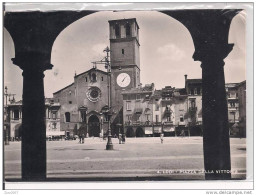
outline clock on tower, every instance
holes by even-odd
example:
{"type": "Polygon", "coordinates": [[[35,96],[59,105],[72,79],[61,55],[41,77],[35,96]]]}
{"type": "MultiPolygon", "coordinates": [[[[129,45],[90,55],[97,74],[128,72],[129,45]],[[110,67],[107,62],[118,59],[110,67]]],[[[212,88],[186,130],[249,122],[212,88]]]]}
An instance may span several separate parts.
{"type": "MultiPolygon", "coordinates": [[[[110,47],[111,53],[110,51],[111,69],[111,100],[112,108],[115,113],[119,113],[123,105],[123,101],[121,93],[124,90],[126,90],[139,87],[140,83],[140,65],[139,46],[140,48],[139,39],[139,27],[137,23],[135,17],[130,19],[126,19],[114,20],[109,21],[110,35],[110,47]]],[[[112,117],[114,121],[114,119],[117,115],[112,117]]]]}
{"type": "Polygon", "coordinates": [[[119,100],[121,101],[122,96],[119,94],[122,90],[134,88],[138,87],[140,83],[140,65],[139,46],[140,48],[139,39],[139,27],[137,23],[135,17],[130,19],[126,19],[114,20],[109,21],[110,35],[110,47],[111,53],[110,53],[112,73],[112,95],[113,105],[119,100]]]}

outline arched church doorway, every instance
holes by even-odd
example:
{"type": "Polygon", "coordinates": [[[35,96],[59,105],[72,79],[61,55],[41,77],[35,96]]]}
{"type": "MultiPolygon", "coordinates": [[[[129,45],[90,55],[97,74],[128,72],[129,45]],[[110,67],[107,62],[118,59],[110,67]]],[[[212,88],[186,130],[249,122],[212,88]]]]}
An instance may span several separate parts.
{"type": "Polygon", "coordinates": [[[89,137],[93,136],[95,137],[99,137],[100,131],[100,123],[99,118],[95,115],[91,115],[89,118],[88,123],[88,127],[89,129],[88,134],[89,132],[89,137]]]}
{"type": "Polygon", "coordinates": [[[126,137],[134,137],[134,132],[132,127],[128,127],[128,128],[126,132],[126,137]]]}
{"type": "Polygon", "coordinates": [[[144,133],[143,129],[140,127],[139,126],[136,130],[136,137],[144,137],[145,134],[144,133]]]}

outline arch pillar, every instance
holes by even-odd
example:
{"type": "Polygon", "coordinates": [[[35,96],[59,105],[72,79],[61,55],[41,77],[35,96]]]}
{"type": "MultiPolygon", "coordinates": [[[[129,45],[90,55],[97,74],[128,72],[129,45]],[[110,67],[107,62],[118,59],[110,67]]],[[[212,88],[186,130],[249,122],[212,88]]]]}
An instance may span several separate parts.
{"type": "Polygon", "coordinates": [[[164,11],[164,13],[178,20],[188,29],[194,41],[195,51],[192,58],[196,61],[201,61],[202,75],[202,107],[203,129],[203,145],[204,155],[205,179],[231,179],[231,167],[230,148],[228,122],[228,113],[225,86],[224,67],[224,60],[232,50],[233,44],[228,44],[228,38],[230,25],[233,18],[240,10],[228,9],[222,10],[184,10],[164,11]]]}
{"type": "Polygon", "coordinates": [[[5,12],[4,19],[4,25],[10,34],[14,42],[15,50],[15,58],[12,59],[13,63],[18,66],[23,70],[23,100],[22,113],[23,117],[22,122],[22,160],[22,180],[31,181],[46,180],[46,130],[45,119],[46,115],[45,108],[44,85],[44,71],[52,68],[54,66],[50,64],[51,58],[51,51],[53,43],[60,32],[70,24],[84,16],[93,13],[93,11],[56,11],[52,12],[27,11],[23,12],[5,12]]]}

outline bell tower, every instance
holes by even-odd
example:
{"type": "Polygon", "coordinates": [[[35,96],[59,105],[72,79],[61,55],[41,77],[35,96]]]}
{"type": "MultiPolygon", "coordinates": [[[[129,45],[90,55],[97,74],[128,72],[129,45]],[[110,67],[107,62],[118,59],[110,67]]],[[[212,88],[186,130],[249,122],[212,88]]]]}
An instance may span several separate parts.
{"type": "Polygon", "coordinates": [[[112,107],[115,112],[119,112],[123,105],[123,102],[121,92],[128,89],[135,88],[139,87],[140,83],[140,56],[139,49],[140,45],[139,40],[139,27],[137,22],[135,18],[127,19],[113,20],[109,21],[110,43],[110,50],[111,70],[112,98],[111,96],[112,103],[112,107]]]}

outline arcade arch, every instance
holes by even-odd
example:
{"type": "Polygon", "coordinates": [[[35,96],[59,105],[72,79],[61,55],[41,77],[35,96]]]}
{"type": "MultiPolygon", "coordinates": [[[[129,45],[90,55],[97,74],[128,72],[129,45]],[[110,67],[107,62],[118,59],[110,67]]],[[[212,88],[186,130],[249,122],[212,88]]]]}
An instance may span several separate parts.
{"type": "MultiPolygon", "coordinates": [[[[43,74],[45,70],[53,68],[50,62],[51,51],[53,43],[60,32],[73,22],[84,16],[93,13],[88,11],[78,13],[69,11],[71,12],[45,13],[35,12],[28,17],[24,17],[23,13],[6,13],[4,19],[5,26],[13,38],[15,47],[15,57],[12,62],[19,66],[23,71],[23,123],[26,129],[22,131],[22,178],[25,180],[41,180],[46,178],[46,144],[44,139],[45,133],[45,125],[43,120],[45,115],[44,104],[44,95],[43,74]],[[42,49],[46,53],[42,54],[33,52],[38,50],[42,49]],[[35,116],[30,111],[33,107],[38,114],[35,116]],[[27,41],[19,38],[22,37],[33,40],[27,41]],[[41,127],[34,132],[34,126],[41,127]],[[35,23],[31,23],[31,19],[39,21],[35,23]],[[30,48],[29,52],[24,48],[30,48]],[[31,94],[35,94],[33,98],[31,98],[31,94]],[[41,29],[44,24],[46,28],[41,29]],[[31,147],[32,143],[36,147],[31,147]],[[41,35],[36,34],[40,31],[41,35]],[[41,30],[46,30],[42,33],[41,30]]],[[[204,138],[204,150],[205,170],[230,170],[230,150],[228,134],[227,112],[225,88],[224,69],[223,71],[224,60],[233,49],[233,45],[228,43],[228,35],[230,24],[233,18],[239,10],[175,10],[161,12],[178,20],[188,29],[192,36],[195,47],[195,51],[193,55],[194,60],[202,62],[203,102],[204,138]],[[216,123],[216,120],[225,121],[222,123],[216,123]],[[218,129],[217,133],[214,131],[218,129]]],[[[206,179],[231,179],[231,173],[216,174],[206,173],[206,179]]],[[[91,118],[91,122],[98,122],[98,118],[91,118]]]]}

